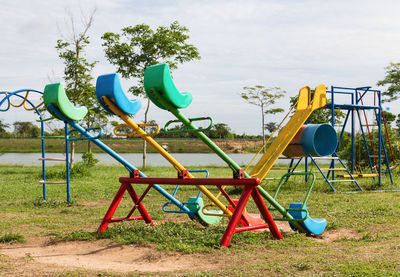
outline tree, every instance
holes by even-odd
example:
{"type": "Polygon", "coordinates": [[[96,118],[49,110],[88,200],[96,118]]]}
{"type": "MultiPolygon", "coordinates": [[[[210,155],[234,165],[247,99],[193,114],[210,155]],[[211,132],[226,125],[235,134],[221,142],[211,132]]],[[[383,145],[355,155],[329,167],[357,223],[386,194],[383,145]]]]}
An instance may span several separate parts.
{"type": "Polygon", "coordinates": [[[10,127],[10,125],[6,123],[2,123],[4,122],[0,119],[0,136],[4,136],[7,135],[7,131],[6,129],[10,127]]]}
{"type": "Polygon", "coordinates": [[[14,129],[14,133],[16,136],[23,137],[39,137],[41,133],[41,132],[40,128],[35,125],[31,122],[26,122],[18,121],[13,123],[14,129]]]}
{"type": "Polygon", "coordinates": [[[261,85],[257,85],[253,87],[242,87],[245,91],[240,94],[243,99],[249,103],[260,107],[261,111],[262,127],[262,134],[263,144],[265,144],[265,113],[275,114],[284,110],[278,108],[266,110],[275,104],[278,99],[284,97],[286,91],[285,91],[278,87],[271,87],[267,88],[261,85]]]}
{"type": "MultiPolygon", "coordinates": [[[[64,71],[64,77],[66,93],[72,103],[85,106],[87,107],[88,113],[82,121],[86,128],[91,128],[95,126],[104,125],[107,121],[107,112],[102,109],[97,101],[95,91],[95,87],[92,83],[94,79],[91,74],[92,71],[97,61],[89,62],[86,58],[85,50],[90,43],[88,33],[93,23],[94,19],[95,10],[87,17],[81,16],[82,28],[79,32],[73,16],[69,14],[69,22],[67,27],[70,29],[70,35],[63,39],[58,39],[56,47],[57,51],[65,66],[64,71]]],[[[71,157],[73,157],[74,149],[74,145],[72,142],[71,147],[71,157]]],[[[91,153],[91,143],[88,139],[88,152],[91,153]]],[[[73,158],[70,163],[73,167],[73,158]]]]}
{"type": "MultiPolygon", "coordinates": [[[[176,20],[169,26],[159,26],[156,30],[152,30],[149,25],[143,24],[122,28],[122,34],[109,32],[105,33],[102,37],[105,54],[109,62],[117,67],[117,72],[121,74],[123,78],[129,79],[132,78],[136,80],[136,84],[128,89],[133,95],[146,97],[143,85],[143,80],[144,70],[149,66],[156,64],[165,62],[169,64],[171,70],[177,69],[179,64],[200,58],[198,50],[194,45],[187,43],[189,30],[185,27],[180,25],[176,20]]],[[[144,123],[148,123],[148,114],[150,105],[150,101],[148,98],[145,113],[144,123]]],[[[146,167],[146,143],[144,140],[143,145],[143,167],[146,167]]]]}
{"type": "Polygon", "coordinates": [[[396,119],[396,115],[388,111],[382,111],[382,118],[381,122],[383,123],[383,118],[384,118],[388,126],[391,126],[391,123],[395,121],[396,119]]]}
{"type": "Polygon", "coordinates": [[[386,68],[385,66],[385,74],[386,74],[384,79],[377,82],[377,86],[382,86],[389,85],[385,92],[383,90],[382,97],[382,102],[391,102],[396,100],[400,98],[400,63],[395,63],[391,62],[386,68]]]}
{"type": "Polygon", "coordinates": [[[278,126],[279,125],[275,122],[269,122],[265,124],[265,129],[270,133],[274,132],[278,126]]]}
{"type": "Polygon", "coordinates": [[[397,118],[395,122],[397,128],[397,132],[400,137],[400,113],[399,115],[398,113],[397,118]]]}
{"type": "Polygon", "coordinates": [[[231,130],[229,126],[227,124],[223,123],[217,123],[213,125],[213,126],[209,131],[208,133],[211,138],[217,138],[222,139],[226,138],[231,134],[231,130]]]}

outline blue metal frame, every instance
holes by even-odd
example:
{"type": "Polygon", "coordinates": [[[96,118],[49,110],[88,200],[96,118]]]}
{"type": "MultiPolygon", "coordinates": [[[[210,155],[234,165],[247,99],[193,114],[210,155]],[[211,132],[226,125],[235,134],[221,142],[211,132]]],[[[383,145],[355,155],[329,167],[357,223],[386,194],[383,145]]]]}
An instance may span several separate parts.
{"type": "MultiPolygon", "coordinates": [[[[43,200],[45,201],[47,200],[46,185],[46,164],[45,157],[46,159],[45,146],[44,123],[45,120],[39,110],[37,108],[32,110],[38,115],[38,122],[40,122],[41,130],[41,147],[42,169],[42,181],[43,179],[42,190],[43,200]]],[[[25,99],[25,96],[20,95],[19,93],[26,92],[34,92],[43,95],[43,92],[37,90],[31,89],[20,89],[12,92],[4,91],[0,91],[0,95],[6,95],[0,102],[0,108],[7,100],[7,107],[4,109],[0,109],[0,112],[5,112],[9,110],[11,106],[11,102],[10,98],[14,96],[25,100],[25,102],[29,104],[33,109],[35,106],[29,99],[25,99]]],[[[67,168],[67,194],[69,191],[69,182],[68,165],[67,168]]],[[[69,199],[68,195],[66,199],[69,199]]]]}
{"type": "MultiPolygon", "coordinates": [[[[381,91],[372,89],[368,86],[355,88],[331,86],[330,94],[331,96],[331,102],[325,107],[331,109],[332,118],[331,121],[332,126],[335,126],[335,120],[334,113],[335,109],[339,109],[348,110],[342,129],[341,133],[339,137],[338,150],[351,112],[351,143],[352,155],[351,159],[352,163],[351,173],[354,174],[355,152],[354,141],[355,143],[355,110],[358,116],[363,138],[369,161],[371,172],[374,172],[367,141],[362,125],[361,117],[358,110],[367,110],[371,109],[374,110],[375,115],[378,127],[378,167],[375,171],[378,175],[378,183],[381,187],[382,177],[382,149],[385,156],[386,164],[388,169],[387,172],[393,185],[393,180],[389,162],[385,145],[383,141],[381,115],[382,117],[381,95],[381,91]],[[367,93],[375,93],[378,97],[378,103],[372,106],[360,104],[360,101],[365,97],[367,93]],[[339,104],[335,103],[335,94],[343,94],[351,96],[351,104],[339,104]]],[[[336,162],[332,161],[331,167],[334,168],[336,162]]],[[[334,173],[332,173],[332,177],[334,180],[334,173]]]]}

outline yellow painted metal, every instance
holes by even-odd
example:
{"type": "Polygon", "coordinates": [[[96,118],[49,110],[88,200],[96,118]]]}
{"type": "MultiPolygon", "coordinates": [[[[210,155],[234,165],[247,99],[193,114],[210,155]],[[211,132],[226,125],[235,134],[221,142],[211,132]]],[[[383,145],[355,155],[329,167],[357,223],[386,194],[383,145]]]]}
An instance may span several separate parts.
{"type": "MultiPolygon", "coordinates": [[[[370,178],[377,177],[380,175],[377,173],[372,173],[368,174],[352,174],[352,177],[355,178],[370,178]]],[[[347,174],[348,175],[337,175],[337,177],[347,178],[351,178],[351,176],[347,174]]]]}
{"type": "Polygon", "coordinates": [[[314,110],[324,107],[326,104],[326,87],[323,85],[318,85],[315,90],[313,99],[311,102],[310,99],[311,91],[309,87],[305,87],[300,90],[298,104],[295,113],[288,122],[281,130],[278,135],[268,148],[264,154],[255,165],[250,173],[250,177],[256,177],[262,180],[268,173],[279,157],[307,119],[314,110]]]}
{"type": "MultiPolygon", "coordinates": [[[[119,133],[118,131],[120,128],[125,127],[132,128],[127,124],[120,124],[116,126],[113,131],[114,135],[118,136],[137,137],[141,137],[144,135],[137,134],[134,129],[129,133],[119,133]]],[[[145,123],[143,124],[137,124],[137,126],[141,128],[146,127],[157,127],[157,129],[155,132],[148,134],[150,133],[146,133],[146,136],[152,136],[150,137],[157,135],[160,131],[160,127],[158,124],[152,123],[145,123]]]]}
{"type": "MultiPolygon", "coordinates": [[[[119,109],[111,100],[104,96],[101,98],[111,111],[112,111],[117,115],[131,128],[132,128],[135,133],[139,135],[167,160],[171,163],[180,174],[185,168],[176,160],[163,148],[152,138],[146,135],[146,132],[142,129],[128,116],[119,109]]],[[[201,185],[195,186],[205,195],[218,207],[228,216],[230,217],[232,216],[232,212],[228,210],[226,206],[215,197],[205,186],[201,185]]],[[[194,176],[189,173],[188,175],[190,178],[194,178],[194,176]]]]}

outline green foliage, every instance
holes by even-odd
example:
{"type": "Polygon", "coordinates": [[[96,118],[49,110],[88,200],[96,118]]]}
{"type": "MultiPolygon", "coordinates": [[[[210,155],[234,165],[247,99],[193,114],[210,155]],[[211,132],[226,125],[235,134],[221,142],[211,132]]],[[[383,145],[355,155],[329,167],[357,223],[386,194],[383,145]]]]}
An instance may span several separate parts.
{"type": "MultiPolygon", "coordinates": [[[[82,120],[87,128],[104,125],[107,121],[107,112],[102,109],[96,98],[95,89],[91,73],[97,62],[98,61],[90,62],[87,60],[85,50],[90,43],[87,33],[91,26],[93,21],[93,13],[89,20],[86,22],[81,31],[77,31],[77,29],[72,18],[71,21],[71,27],[72,37],[67,41],[60,39],[57,41],[56,48],[59,55],[65,66],[64,69],[64,77],[66,94],[72,103],[79,105],[86,106],[88,110],[86,117],[82,120]]],[[[83,22],[86,19],[81,18],[83,22]]]]}
{"type": "Polygon", "coordinates": [[[10,125],[6,123],[4,123],[0,118],[0,136],[4,136],[7,132],[7,130],[6,129],[10,127],[10,125]]]}
{"type": "Polygon", "coordinates": [[[16,233],[5,233],[4,235],[0,236],[0,243],[14,244],[15,243],[24,243],[25,241],[25,239],[23,235],[16,233]]]}
{"type": "Polygon", "coordinates": [[[395,63],[391,62],[386,68],[385,66],[385,77],[384,79],[377,82],[378,87],[379,86],[384,86],[388,85],[387,89],[382,93],[382,102],[391,102],[396,100],[399,99],[400,87],[400,63],[395,63]]]}
{"type": "Polygon", "coordinates": [[[83,162],[86,166],[91,167],[95,166],[99,161],[100,160],[96,159],[93,152],[85,152],[84,154],[83,152],[82,158],[83,162]]]}
{"type": "MultiPolygon", "coordinates": [[[[369,169],[369,161],[363,137],[361,133],[357,133],[355,136],[354,146],[355,150],[355,167],[357,171],[361,171],[369,169]]],[[[338,154],[344,160],[345,160],[349,167],[353,166],[352,165],[351,156],[351,136],[347,131],[343,135],[338,154]]],[[[394,130],[388,125],[388,132],[392,147],[394,152],[394,156],[399,158],[400,152],[400,148],[399,139],[394,130]]],[[[371,134],[375,151],[375,155],[377,155],[378,145],[378,130],[371,130],[371,134]]],[[[389,147],[384,129],[382,129],[382,134],[384,138],[383,142],[385,143],[386,150],[388,154],[389,163],[392,163],[389,147]]],[[[373,155],[372,147],[370,139],[368,135],[369,134],[365,134],[368,148],[370,155],[373,155]]],[[[386,162],[382,151],[382,166],[385,170],[386,166],[386,162]]],[[[372,166],[375,166],[374,158],[371,158],[372,166]]]]}
{"type": "Polygon", "coordinates": [[[176,69],[178,64],[201,58],[200,57],[198,50],[194,45],[187,43],[189,30],[185,27],[180,25],[176,20],[169,26],[159,26],[156,30],[152,30],[149,25],[143,24],[122,28],[122,34],[107,32],[102,37],[106,56],[110,63],[117,67],[117,72],[121,74],[123,78],[132,78],[137,80],[137,84],[131,87],[129,91],[135,95],[145,96],[143,85],[143,76],[145,68],[152,65],[165,62],[168,63],[171,69],[176,69]]]}
{"type": "Polygon", "coordinates": [[[41,132],[40,128],[35,125],[31,122],[26,122],[18,121],[13,123],[14,128],[14,132],[15,136],[20,137],[39,137],[41,133],[41,132]]]}
{"type": "Polygon", "coordinates": [[[82,161],[83,162],[78,162],[74,164],[74,165],[70,170],[70,177],[73,178],[77,178],[85,176],[91,176],[91,173],[90,173],[88,164],[82,161]]]}
{"type": "Polygon", "coordinates": [[[256,106],[260,107],[262,116],[262,132],[263,144],[265,141],[265,118],[264,114],[274,114],[279,113],[285,110],[281,108],[274,108],[272,107],[278,99],[282,98],[287,92],[278,87],[270,87],[268,88],[261,85],[257,85],[253,87],[243,87],[244,92],[241,93],[240,96],[249,103],[256,106]]]}
{"type": "Polygon", "coordinates": [[[383,117],[386,121],[387,125],[392,125],[390,124],[396,120],[396,115],[388,111],[382,111],[382,123],[383,121],[383,117]]]}
{"type": "Polygon", "coordinates": [[[278,123],[274,122],[269,122],[265,124],[265,129],[270,133],[271,133],[278,127],[278,123]]]}

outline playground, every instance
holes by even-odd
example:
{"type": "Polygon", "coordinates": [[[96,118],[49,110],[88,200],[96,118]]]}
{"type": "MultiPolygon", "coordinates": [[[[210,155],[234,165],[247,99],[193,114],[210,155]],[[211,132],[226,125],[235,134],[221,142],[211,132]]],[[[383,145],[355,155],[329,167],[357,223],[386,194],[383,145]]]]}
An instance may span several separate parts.
{"type": "MultiPolygon", "coordinates": [[[[7,274],[32,276],[32,269],[40,276],[48,274],[81,275],[149,275],[218,276],[233,275],[254,276],[265,270],[270,275],[326,275],[339,273],[345,275],[397,275],[400,266],[397,254],[400,240],[398,214],[400,207],[399,195],[396,183],[397,169],[389,158],[390,140],[384,141],[383,130],[386,126],[381,117],[380,92],[363,87],[351,89],[352,104],[343,104],[333,101],[336,94],[347,88],[318,86],[313,90],[306,86],[299,90],[298,99],[281,123],[282,127],[273,134],[248,165],[239,165],[221,150],[204,132],[213,125],[210,117],[188,118],[183,114],[192,101],[191,93],[181,93],[174,84],[167,64],[158,64],[145,69],[144,86],[148,96],[154,104],[177,118],[167,122],[164,127],[165,132],[192,132],[226,163],[226,167],[186,168],[157,142],[156,136],[161,127],[154,124],[137,124],[130,116],[140,111],[141,101],[129,99],[123,90],[117,73],[101,75],[97,78],[96,89],[97,100],[107,112],[117,115],[123,122],[114,127],[115,136],[138,137],[144,140],[169,162],[172,166],[148,168],[141,171],[102,141],[103,130],[99,127],[85,128],[78,123],[87,115],[87,107],[73,105],[68,98],[62,83],[47,84],[43,91],[33,91],[42,95],[43,102],[36,105],[27,98],[33,90],[27,89],[4,93],[1,102],[5,113],[11,106],[37,112],[42,134],[41,167],[2,165],[1,185],[2,229],[1,265],[7,274]],[[369,143],[363,135],[371,173],[357,173],[356,168],[356,148],[352,150],[352,162],[349,167],[341,160],[339,148],[344,131],[337,133],[335,123],[307,124],[307,119],[317,110],[330,109],[333,113],[335,108],[349,109],[344,123],[357,112],[361,127],[360,111],[375,110],[378,120],[378,144],[371,143],[374,155],[369,154],[369,143]],[[44,135],[44,123],[48,120],[62,120],[65,125],[65,154],[69,157],[69,144],[74,141],[91,141],[123,166],[96,165],[89,171],[70,171],[69,159],[54,159],[46,154],[46,139],[52,139],[44,135]],[[373,105],[366,105],[360,101],[370,91],[379,98],[373,105]],[[45,118],[39,109],[42,104],[52,117],[45,118]],[[208,127],[196,127],[197,121],[209,121],[208,127]],[[49,166],[49,161],[64,161],[65,165],[49,166]],[[289,168],[279,163],[280,159],[290,159],[289,168]],[[181,129],[170,129],[170,124],[183,123],[181,129]],[[144,127],[156,127],[152,133],[147,133],[144,127]],[[34,179],[39,179],[41,186],[33,185],[34,179]],[[66,181],[52,180],[61,176],[66,181]],[[331,98],[328,106],[327,96],[330,92],[331,98]],[[12,97],[20,99],[18,106],[12,97]],[[330,161],[321,165],[320,159],[330,161]],[[72,137],[74,131],[80,135],[72,137]]],[[[369,138],[374,135],[368,130],[369,138]]],[[[355,121],[352,117],[352,130],[355,121]]]]}

